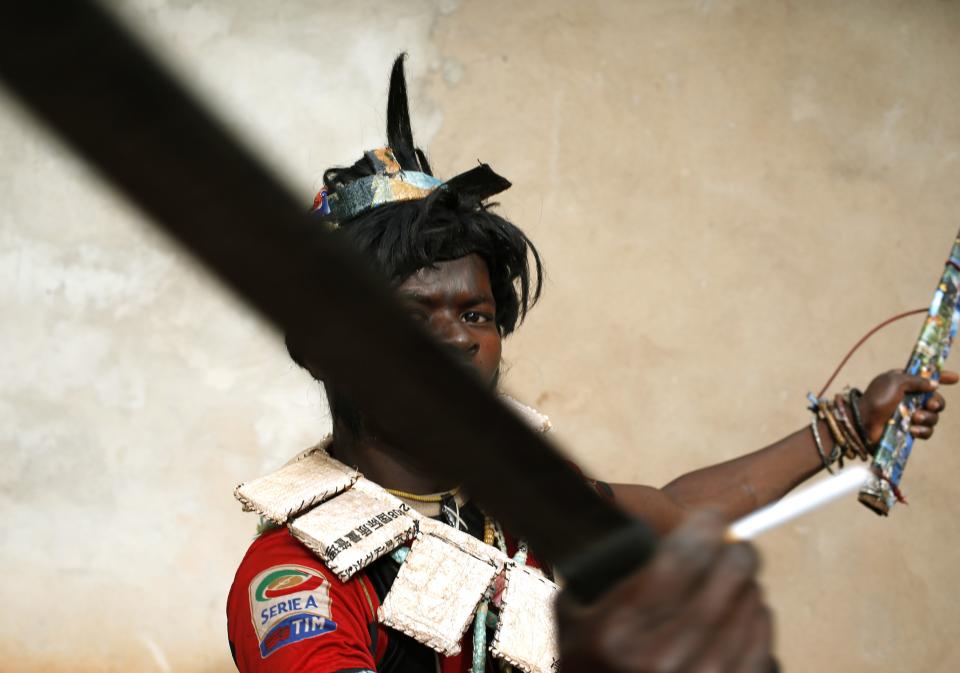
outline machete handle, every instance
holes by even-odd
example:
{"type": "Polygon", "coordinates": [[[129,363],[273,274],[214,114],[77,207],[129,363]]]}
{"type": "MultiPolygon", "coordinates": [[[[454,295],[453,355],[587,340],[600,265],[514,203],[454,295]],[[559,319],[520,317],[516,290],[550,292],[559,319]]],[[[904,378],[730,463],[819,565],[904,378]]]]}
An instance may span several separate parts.
{"type": "Polygon", "coordinates": [[[631,519],[628,523],[595,543],[557,564],[558,573],[565,579],[567,592],[580,603],[590,604],[630,574],[646,564],[656,549],[656,536],[646,523],[638,519],[631,519]]]}
{"type": "MultiPolygon", "coordinates": [[[[557,564],[558,573],[566,580],[565,589],[573,598],[583,604],[590,604],[611,589],[621,580],[648,562],[656,549],[656,537],[650,528],[641,520],[634,520],[577,554],[557,564]]],[[[777,657],[770,656],[768,673],[780,673],[781,669],[777,657]]]]}

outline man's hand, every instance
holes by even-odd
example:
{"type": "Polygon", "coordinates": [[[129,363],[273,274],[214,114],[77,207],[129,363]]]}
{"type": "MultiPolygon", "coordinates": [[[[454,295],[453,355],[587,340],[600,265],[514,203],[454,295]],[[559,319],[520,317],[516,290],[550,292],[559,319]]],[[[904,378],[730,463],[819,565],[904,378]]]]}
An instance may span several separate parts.
{"type": "Polygon", "coordinates": [[[697,513],[664,539],[650,563],[617,585],[597,601],[585,607],[563,592],[557,601],[561,672],[594,673],[769,673],[777,668],[771,659],[772,619],[755,578],[760,563],[754,547],[744,544],[726,544],[723,539],[725,526],[719,517],[697,513]]]}
{"type": "MultiPolygon", "coordinates": [[[[875,446],[882,437],[886,423],[894,414],[898,405],[907,393],[933,393],[922,409],[916,411],[911,419],[910,433],[918,438],[927,439],[933,435],[933,429],[939,419],[939,413],[945,409],[945,401],[942,395],[936,391],[937,383],[918,376],[911,376],[899,371],[890,371],[873,379],[867,388],[859,402],[860,412],[870,445],[875,446]]],[[[939,383],[945,385],[955,385],[960,377],[956,371],[942,371],[939,383]]]]}

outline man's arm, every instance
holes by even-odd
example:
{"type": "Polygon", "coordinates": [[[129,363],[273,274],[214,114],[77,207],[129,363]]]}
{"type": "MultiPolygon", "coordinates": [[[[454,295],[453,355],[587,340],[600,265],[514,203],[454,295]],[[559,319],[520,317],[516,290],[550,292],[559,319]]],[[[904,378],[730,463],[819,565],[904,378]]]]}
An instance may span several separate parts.
{"type": "MultiPolygon", "coordinates": [[[[732,521],[780,498],[801,483],[824,468],[810,429],[806,427],[767,447],[734,459],[682,475],[659,490],[645,486],[629,484],[610,484],[620,505],[650,521],[657,531],[670,530],[685,518],[687,509],[712,508],[728,521],[732,521]]],[[[860,407],[871,446],[879,441],[886,423],[905,394],[934,392],[936,385],[931,381],[899,372],[889,372],[874,379],[861,399],[860,407]]],[[[939,414],[945,408],[945,401],[939,393],[933,393],[924,410],[914,414],[912,432],[916,437],[926,439],[932,436],[939,414]]],[[[834,447],[827,424],[821,421],[820,432],[827,453],[834,447]]],[[[958,373],[944,371],[940,383],[951,385],[958,381],[958,373]]]]}

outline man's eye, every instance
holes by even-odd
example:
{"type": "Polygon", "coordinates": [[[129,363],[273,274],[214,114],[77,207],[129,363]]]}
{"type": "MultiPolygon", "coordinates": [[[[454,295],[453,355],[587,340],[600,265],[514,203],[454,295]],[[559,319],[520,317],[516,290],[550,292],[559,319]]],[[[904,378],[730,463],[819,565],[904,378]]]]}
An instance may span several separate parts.
{"type": "Polygon", "coordinates": [[[489,322],[493,317],[487,314],[476,312],[468,312],[463,315],[463,320],[469,323],[480,324],[489,322]]]}

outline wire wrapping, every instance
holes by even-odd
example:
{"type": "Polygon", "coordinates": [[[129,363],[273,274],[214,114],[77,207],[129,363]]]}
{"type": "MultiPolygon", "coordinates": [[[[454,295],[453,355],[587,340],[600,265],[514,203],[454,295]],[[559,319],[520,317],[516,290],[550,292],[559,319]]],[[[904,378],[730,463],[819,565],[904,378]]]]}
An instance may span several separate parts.
{"type": "Polygon", "coordinates": [[[921,308],[904,312],[891,317],[875,326],[859,339],[856,343],[847,353],[833,372],[816,397],[821,398],[839,374],[842,369],[859,348],[871,337],[877,332],[891,324],[899,320],[914,315],[925,314],[930,310],[927,308],[921,308]]]}

